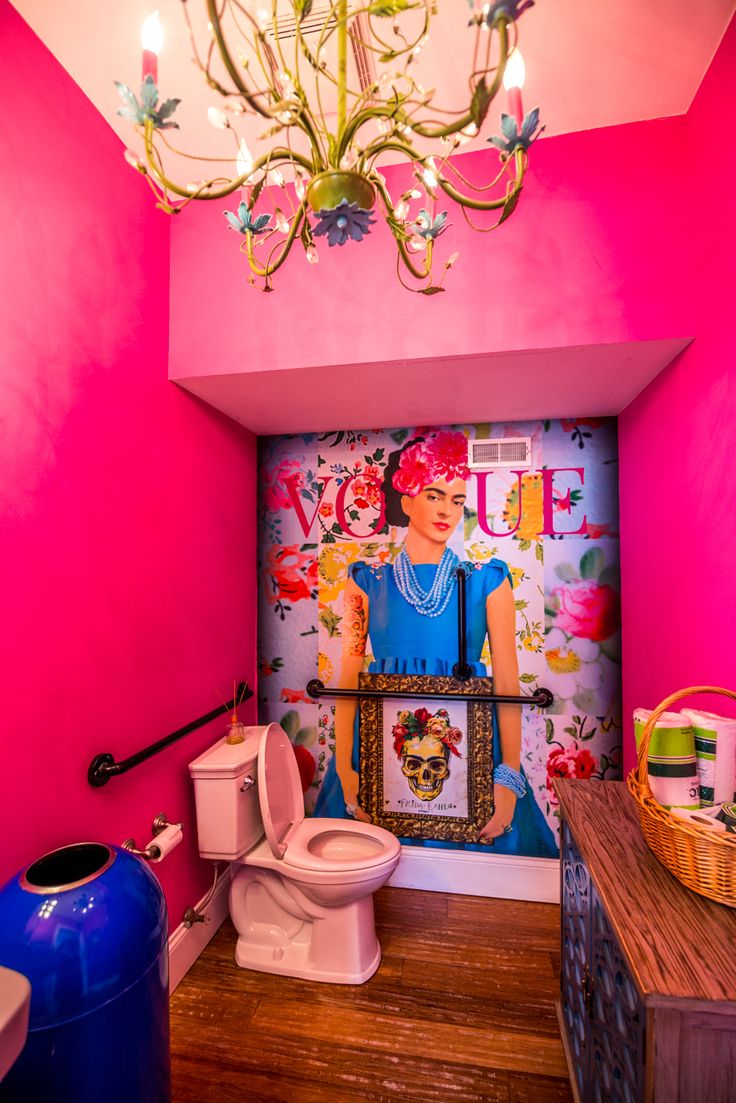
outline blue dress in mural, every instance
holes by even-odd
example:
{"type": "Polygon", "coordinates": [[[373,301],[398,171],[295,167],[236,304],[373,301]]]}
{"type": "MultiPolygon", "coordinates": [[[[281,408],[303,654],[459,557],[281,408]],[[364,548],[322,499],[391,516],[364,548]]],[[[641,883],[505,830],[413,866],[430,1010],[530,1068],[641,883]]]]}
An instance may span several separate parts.
{"type": "MultiPolygon", "coordinates": [[[[374,659],[368,669],[372,673],[452,676],[452,668],[457,659],[457,585],[444,612],[435,618],[420,615],[400,594],[390,565],[376,566],[358,562],[351,566],[350,575],[369,600],[369,633],[374,659]]],[[[526,795],[517,801],[511,832],[495,839],[493,846],[479,843],[458,843],[436,840],[402,839],[403,844],[555,858],[559,853],[555,838],[531,792],[528,788],[526,795]]],[[[501,560],[493,559],[484,564],[466,563],[467,657],[474,676],[488,676],[480,658],[487,631],[486,599],[509,575],[509,568],[501,560]]],[[[347,816],[342,788],[333,754],[322,783],[314,812],[315,816],[343,818],[347,816]]],[[[419,582],[425,591],[431,589],[437,567],[433,564],[413,565],[419,582]]],[[[494,707],[493,728],[493,763],[501,762],[500,742],[494,707]]],[[[359,769],[358,718],[353,746],[353,768],[359,769]]]]}

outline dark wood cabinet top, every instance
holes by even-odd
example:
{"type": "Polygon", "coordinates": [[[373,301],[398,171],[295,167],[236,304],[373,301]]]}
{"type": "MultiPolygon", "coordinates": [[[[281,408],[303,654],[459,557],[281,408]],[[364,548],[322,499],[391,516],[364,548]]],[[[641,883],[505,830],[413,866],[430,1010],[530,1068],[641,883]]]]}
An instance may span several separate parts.
{"type": "Polygon", "coordinates": [[[640,829],[639,809],[624,782],[558,780],[554,784],[564,814],[643,997],[650,1003],[663,1004],[686,1001],[698,1006],[715,1001],[736,1005],[736,910],[716,903],[687,889],[657,860],[645,842],[640,829]]]}

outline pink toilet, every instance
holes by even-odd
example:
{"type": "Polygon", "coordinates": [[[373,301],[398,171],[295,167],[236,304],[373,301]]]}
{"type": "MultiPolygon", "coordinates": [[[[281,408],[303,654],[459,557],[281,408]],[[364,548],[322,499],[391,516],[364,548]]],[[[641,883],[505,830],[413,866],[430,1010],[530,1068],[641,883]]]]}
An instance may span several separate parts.
{"type": "Polygon", "coordinates": [[[201,857],[234,862],[230,896],[230,915],[238,934],[235,958],[241,967],[319,981],[357,984],[368,980],[379,966],[381,953],[375,931],[372,894],[388,880],[401,858],[398,838],[380,827],[351,820],[319,818],[306,819],[298,768],[288,737],[279,725],[246,728],[246,742],[230,745],[223,739],[188,765],[194,782],[199,846],[201,857]]]}

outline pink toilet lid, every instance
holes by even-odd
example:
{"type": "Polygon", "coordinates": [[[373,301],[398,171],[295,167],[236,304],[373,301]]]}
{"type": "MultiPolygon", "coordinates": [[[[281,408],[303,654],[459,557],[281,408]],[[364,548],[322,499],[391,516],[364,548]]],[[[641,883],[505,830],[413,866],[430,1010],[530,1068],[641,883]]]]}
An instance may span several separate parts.
{"type": "Polygon", "coordinates": [[[304,803],[299,773],[294,752],[287,735],[280,725],[271,723],[262,734],[258,755],[258,787],[262,820],[267,841],[275,857],[282,858],[286,850],[288,836],[293,826],[302,822],[304,818],[304,803]]]}

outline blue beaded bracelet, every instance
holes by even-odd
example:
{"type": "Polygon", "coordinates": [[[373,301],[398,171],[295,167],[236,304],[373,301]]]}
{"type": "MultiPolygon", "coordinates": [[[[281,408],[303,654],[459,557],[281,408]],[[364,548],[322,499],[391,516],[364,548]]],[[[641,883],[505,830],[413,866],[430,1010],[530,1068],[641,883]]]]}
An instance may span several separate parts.
{"type": "Polygon", "coordinates": [[[504,763],[501,763],[494,768],[493,774],[494,782],[508,788],[518,798],[523,798],[526,793],[526,784],[524,776],[518,771],[509,766],[504,763]]]}

